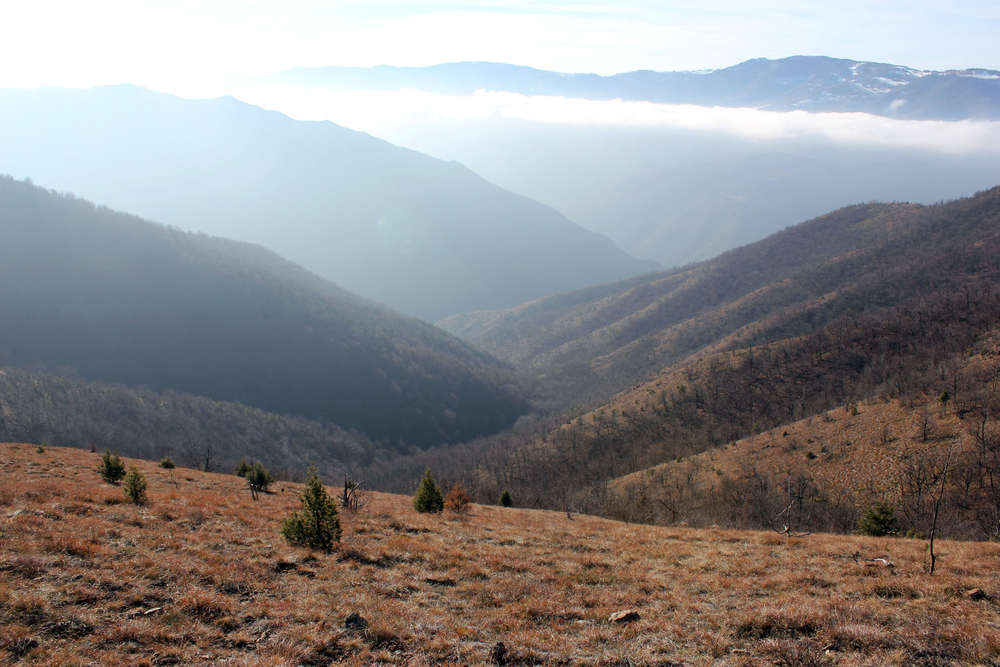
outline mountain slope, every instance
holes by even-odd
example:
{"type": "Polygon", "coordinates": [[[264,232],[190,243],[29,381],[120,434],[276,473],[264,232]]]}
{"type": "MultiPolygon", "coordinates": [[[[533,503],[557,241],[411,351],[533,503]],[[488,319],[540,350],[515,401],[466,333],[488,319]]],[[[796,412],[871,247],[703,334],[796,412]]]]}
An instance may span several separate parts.
{"type": "Polygon", "coordinates": [[[398,451],[455,441],[499,430],[512,423],[528,405],[509,372],[493,359],[433,327],[356,296],[258,246],[171,229],[6,177],[0,184],[0,365],[67,370],[88,379],[183,392],[241,403],[268,411],[330,421],[362,432],[398,451]]]}
{"type": "Polygon", "coordinates": [[[917,258],[926,263],[925,271],[944,261],[939,255],[950,248],[962,249],[989,234],[996,219],[1000,187],[973,197],[943,206],[928,207],[906,204],[867,204],[848,207],[785,230],[759,242],[725,253],[716,259],[675,270],[545,298],[506,311],[465,314],[445,320],[439,325],[524,369],[564,378],[576,387],[601,384],[608,394],[625,388],[694,351],[740,333],[741,328],[767,320],[779,338],[806,332],[871,298],[868,306],[892,307],[918,277],[917,258]],[[890,279],[903,282],[889,293],[890,279]]]}
{"type": "Polygon", "coordinates": [[[542,295],[622,278],[658,268],[657,264],[633,259],[600,234],[583,230],[555,210],[496,187],[459,164],[441,161],[326,122],[302,122],[227,98],[190,101],[132,86],[79,89],[0,90],[0,171],[35,178],[38,182],[181,228],[258,243],[351,290],[431,321],[462,311],[510,306],[542,295]]]}
{"type": "MultiPolygon", "coordinates": [[[[383,485],[405,470],[480,471],[467,477],[486,498],[501,488],[515,489],[539,506],[565,508],[644,520],[663,520],[648,508],[638,513],[640,498],[615,496],[613,479],[726,445],[755,433],[784,426],[859,402],[901,401],[907,409],[929,415],[938,401],[964,421],[970,449],[955,443],[954,460],[948,461],[949,433],[940,434],[936,449],[916,448],[900,466],[947,467],[956,534],[992,537],[1000,528],[1000,428],[997,396],[1000,362],[1000,187],[940,205],[869,204],[845,208],[689,269],[536,301],[508,312],[468,316],[461,325],[550,381],[562,381],[569,397],[588,398],[594,409],[579,409],[504,438],[488,439],[459,451],[432,452],[388,465],[383,485]],[[604,395],[582,393],[602,382],[604,395]]],[[[725,493],[711,485],[704,498],[717,509],[700,515],[765,528],[774,517],[768,509],[788,500],[789,469],[755,468],[750,461],[747,471],[725,493]],[[756,493],[767,496],[761,510],[747,515],[747,496],[756,493]]],[[[864,495],[810,482],[821,498],[815,525],[850,530],[864,505],[878,501],[876,486],[864,495]]],[[[922,504],[914,530],[926,530],[928,507],[922,504]]],[[[659,491],[645,497],[650,504],[663,499],[659,491]]],[[[671,488],[675,478],[656,478],[671,488]]],[[[911,483],[901,476],[890,483],[911,483]]]]}
{"type": "Polygon", "coordinates": [[[289,479],[300,477],[312,463],[326,479],[338,479],[342,472],[397,453],[377,446],[356,431],[347,432],[333,424],[268,413],[236,403],[218,401],[167,390],[160,392],[95,382],[83,382],[6,367],[0,370],[0,440],[117,452],[124,456],[156,460],[169,456],[178,464],[203,469],[229,471],[242,459],[262,462],[268,469],[289,479]]]}
{"type": "Polygon", "coordinates": [[[505,91],[527,95],[547,95],[599,100],[620,99],[703,106],[752,107],[778,111],[857,112],[918,120],[1000,120],[1000,72],[982,69],[951,70],[943,72],[922,71],[895,65],[816,56],[796,56],[774,60],[759,58],[718,70],[662,72],[638,71],[606,76],[591,74],[566,74],[498,63],[480,62],[449,63],[421,68],[396,68],[385,65],[366,69],[341,67],[299,68],[254,79],[261,83],[276,83],[319,88],[363,90],[394,90],[414,88],[447,95],[469,95],[478,90],[505,91]]]}

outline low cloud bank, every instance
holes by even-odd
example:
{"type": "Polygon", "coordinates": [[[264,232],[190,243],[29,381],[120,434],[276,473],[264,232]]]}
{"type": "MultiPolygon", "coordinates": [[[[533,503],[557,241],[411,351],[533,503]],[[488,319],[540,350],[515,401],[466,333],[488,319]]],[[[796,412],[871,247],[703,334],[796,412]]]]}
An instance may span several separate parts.
{"type": "Polygon", "coordinates": [[[582,126],[686,130],[726,134],[747,141],[821,141],[850,146],[925,150],[954,155],[1000,154],[1000,122],[900,120],[860,113],[773,112],[747,108],[707,108],[690,105],[671,105],[617,100],[599,101],[481,91],[466,97],[440,95],[416,90],[386,92],[313,90],[276,86],[242,88],[232,92],[237,98],[303,120],[330,120],[343,126],[385,137],[403,128],[451,122],[513,120],[569,126],[582,126]]]}

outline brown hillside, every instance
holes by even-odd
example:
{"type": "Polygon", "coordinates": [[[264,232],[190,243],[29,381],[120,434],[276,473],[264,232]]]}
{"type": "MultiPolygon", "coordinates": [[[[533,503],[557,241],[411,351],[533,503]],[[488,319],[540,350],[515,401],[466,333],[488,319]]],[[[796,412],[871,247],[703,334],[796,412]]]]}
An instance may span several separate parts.
{"type": "MultiPolygon", "coordinates": [[[[928,498],[938,487],[924,478],[923,498],[917,497],[921,475],[928,475],[950,461],[951,473],[947,481],[942,530],[949,536],[976,534],[974,492],[968,491],[964,500],[957,487],[965,476],[968,484],[979,449],[967,422],[955,412],[930,399],[919,404],[877,400],[858,403],[766,431],[720,448],[678,459],[622,478],[615,486],[620,499],[646,498],[643,508],[620,506],[629,519],[669,524],[706,522],[715,503],[741,500],[746,512],[758,514],[756,523],[767,523],[793,502],[796,493],[805,492],[804,503],[795,507],[800,530],[810,523],[808,514],[830,512],[830,503],[844,510],[837,525],[822,526],[848,532],[854,530],[854,516],[880,501],[896,508],[901,527],[923,533],[929,528],[928,498]]],[[[773,525],[788,525],[784,514],[773,525]]]]}
{"type": "Polygon", "coordinates": [[[770,533],[647,527],[558,513],[475,506],[467,517],[415,515],[407,497],[377,494],[359,514],[343,513],[344,539],[336,553],[325,555],[287,546],[278,535],[279,521],[297,506],[295,485],[284,484],[254,503],[238,478],[179,469],[167,472],[148,462],[134,461],[150,481],[148,506],[125,504],[120,488],[101,482],[96,472],[98,455],[76,450],[0,444],[0,658],[9,664],[58,665],[371,665],[540,665],[904,665],[991,664],[1000,658],[1000,618],[992,596],[1000,592],[1000,545],[945,542],[938,574],[925,574],[922,541],[823,536],[789,540],[770,533]],[[608,623],[610,613],[635,608],[641,619],[621,626],[608,623]],[[352,612],[367,620],[367,627],[344,627],[352,612]],[[865,559],[887,558],[891,568],[865,559]]]}
{"type": "MultiPolygon", "coordinates": [[[[376,470],[381,489],[400,490],[393,480],[410,480],[428,467],[473,486],[477,499],[493,499],[505,488],[527,506],[574,510],[619,519],[673,523],[682,515],[698,524],[767,529],[793,492],[810,500],[809,530],[850,531],[874,502],[891,501],[909,484],[913,499],[899,504],[901,531],[929,531],[928,480],[947,478],[950,530],[966,539],[1000,539],[1000,187],[969,198],[933,206],[863,205],[837,211],[693,268],[680,285],[666,285],[681,274],[651,276],[589,301],[578,293],[525,305],[523,314],[506,323],[508,333],[535,316],[539,333],[521,343],[531,345],[561,330],[557,323],[605,312],[621,316],[572,340],[604,340],[604,349],[576,348],[573,368],[550,365],[542,375],[570,390],[575,378],[591,388],[628,381],[625,391],[603,399],[595,410],[582,409],[523,427],[513,434],[391,462],[376,470]],[[909,458],[910,480],[895,478],[896,493],[878,484],[863,497],[851,495],[835,478],[812,473],[824,460],[793,476],[796,466],[750,467],[717,494],[703,484],[699,512],[689,511],[695,499],[685,497],[685,511],[665,506],[661,488],[635,498],[617,493],[616,479],[851,405],[898,401],[909,410],[928,412],[947,391],[949,411],[965,422],[964,433],[975,441],[975,447],[961,447],[939,434],[928,434],[936,445],[909,458]],[[548,306],[566,304],[567,312],[549,312],[549,326],[541,316],[548,306]],[[647,302],[632,298],[646,291],[647,302]]],[[[877,464],[879,453],[872,462],[852,455],[852,477],[877,464]]],[[[691,484],[670,481],[673,495],[689,493],[691,484]]],[[[856,439],[846,432],[837,436],[842,443],[856,439]]]]}
{"type": "Polygon", "coordinates": [[[725,253],[714,259],[670,271],[539,299],[505,311],[465,314],[438,324],[495,355],[540,376],[569,401],[597,402],[655,375],[660,369],[680,363],[687,355],[737,335],[732,347],[775,342],[812,332],[846,315],[868,316],[880,310],[899,307],[920,308],[925,300],[997,279],[997,225],[1000,220],[1000,187],[933,207],[904,204],[862,204],[841,209],[784,230],[758,242],[725,253]]]}

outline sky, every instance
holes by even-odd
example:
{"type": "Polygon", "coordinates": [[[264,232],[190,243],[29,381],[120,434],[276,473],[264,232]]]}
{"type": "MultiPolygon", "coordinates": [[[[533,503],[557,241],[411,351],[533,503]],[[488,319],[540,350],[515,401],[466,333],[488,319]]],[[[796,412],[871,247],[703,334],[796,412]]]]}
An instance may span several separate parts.
{"type": "Polygon", "coordinates": [[[1000,68],[1000,4],[996,0],[943,3],[936,0],[811,2],[798,0],[714,0],[594,2],[559,0],[420,2],[384,0],[350,0],[334,2],[311,0],[33,0],[29,3],[4,0],[0,35],[0,86],[33,87],[48,85],[79,87],[128,82],[192,97],[217,95],[238,78],[296,67],[397,65],[416,66],[467,60],[499,61],[557,71],[608,74],[639,69],[670,70],[722,68],[755,57],[778,58],[793,55],[822,55],[900,64],[921,69],[1000,68]]]}

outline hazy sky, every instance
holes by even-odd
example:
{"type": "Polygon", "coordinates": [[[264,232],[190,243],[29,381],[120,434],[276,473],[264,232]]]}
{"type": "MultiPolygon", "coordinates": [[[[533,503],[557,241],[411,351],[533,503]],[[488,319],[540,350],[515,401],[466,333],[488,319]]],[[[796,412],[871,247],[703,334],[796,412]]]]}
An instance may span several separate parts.
{"type": "Polygon", "coordinates": [[[26,87],[45,85],[85,86],[130,82],[187,95],[217,93],[219,81],[300,66],[393,64],[418,66],[461,60],[499,61],[561,71],[609,73],[639,69],[673,70],[725,67],[753,57],[775,58],[798,54],[822,55],[888,62],[926,69],[982,67],[1000,70],[1000,4],[995,0],[942,3],[936,0],[809,2],[798,0],[645,1],[599,2],[540,0],[439,2],[278,0],[34,0],[23,2],[4,1],[0,33],[0,85],[26,87]]]}

